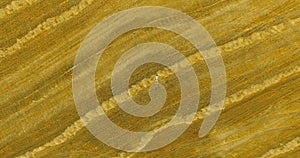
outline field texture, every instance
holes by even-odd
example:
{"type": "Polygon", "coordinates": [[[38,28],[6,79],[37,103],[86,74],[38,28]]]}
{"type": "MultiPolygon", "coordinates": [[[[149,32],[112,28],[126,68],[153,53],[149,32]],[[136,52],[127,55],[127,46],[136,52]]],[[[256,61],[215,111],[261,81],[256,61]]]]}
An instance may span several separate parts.
{"type": "Polygon", "coordinates": [[[0,0],[0,157],[108,157],[156,157],[193,157],[198,158],[213,157],[242,157],[246,158],[259,157],[296,158],[300,157],[300,0],[294,0],[121,0],[0,0]],[[164,106],[157,114],[146,118],[134,117],[121,110],[115,100],[111,90],[111,74],[116,63],[123,53],[136,45],[148,42],[159,42],[167,44],[179,50],[193,66],[197,76],[201,95],[197,113],[188,129],[180,137],[170,144],[154,151],[133,153],[115,149],[101,142],[89,132],[77,113],[72,90],[72,72],[77,51],[91,29],[104,19],[119,11],[142,6],[161,6],[176,9],[196,19],[211,35],[222,55],[226,69],[227,91],[224,108],[216,124],[210,133],[202,138],[197,137],[203,118],[211,114],[207,110],[211,94],[211,80],[208,68],[200,53],[188,40],[173,32],[157,28],[145,28],[132,30],[115,39],[105,50],[98,63],[95,78],[95,85],[98,99],[107,116],[120,127],[133,131],[150,131],[163,126],[172,119],[178,108],[180,100],[180,86],[176,75],[166,66],[155,63],[148,63],[135,70],[130,79],[129,91],[134,101],[139,104],[147,104],[150,100],[148,93],[149,87],[154,83],[155,75],[159,75],[159,82],[164,85],[167,91],[167,98],[164,106]]]}

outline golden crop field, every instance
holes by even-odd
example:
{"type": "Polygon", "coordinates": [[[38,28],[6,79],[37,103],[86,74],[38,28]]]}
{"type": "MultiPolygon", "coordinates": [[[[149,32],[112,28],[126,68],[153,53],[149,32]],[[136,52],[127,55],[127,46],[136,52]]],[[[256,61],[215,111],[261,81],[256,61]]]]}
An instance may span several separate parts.
{"type": "MultiPolygon", "coordinates": [[[[0,0],[0,157],[100,157],[141,157],[156,158],[165,157],[226,158],[237,157],[250,158],[254,157],[265,158],[273,157],[280,158],[300,158],[300,0],[294,0],[121,0],[0,0]],[[215,42],[224,62],[226,73],[226,94],[225,103],[219,118],[210,132],[202,138],[198,137],[199,130],[204,119],[212,114],[208,110],[212,93],[212,82],[209,69],[200,53],[190,41],[172,31],[151,27],[135,29],[122,34],[107,46],[98,62],[95,77],[95,87],[98,101],[108,118],[119,127],[132,131],[152,131],[164,126],[172,119],[178,109],[181,97],[179,80],[174,72],[164,65],[152,62],[139,66],[130,77],[128,91],[134,101],[142,106],[150,102],[149,89],[155,82],[155,75],[159,77],[159,83],[165,87],[167,95],[165,103],[158,113],[149,117],[138,117],[128,114],[119,107],[112,92],[111,79],[115,64],[124,53],[137,45],[149,42],[158,42],[170,45],[184,55],[193,67],[199,84],[200,92],[200,99],[197,112],[190,126],[173,142],[157,150],[142,152],[128,152],[116,149],[98,140],[88,129],[76,110],[72,82],[77,52],[90,31],[100,22],[114,14],[124,10],[143,6],[153,6],[171,8],[190,16],[205,28],[215,42]]],[[[107,26],[107,30],[121,24],[119,20],[107,26]]],[[[139,19],[132,19],[123,23],[133,23],[139,19]]],[[[175,130],[183,124],[179,123],[173,126],[175,130]]],[[[87,115],[86,118],[93,120],[93,116],[87,115]]],[[[152,142],[148,139],[144,145],[152,142]]],[[[102,36],[106,30],[97,35],[102,36]]],[[[82,95],[90,96],[83,91],[82,95]]],[[[116,141],[120,138],[110,138],[116,141]]]]}

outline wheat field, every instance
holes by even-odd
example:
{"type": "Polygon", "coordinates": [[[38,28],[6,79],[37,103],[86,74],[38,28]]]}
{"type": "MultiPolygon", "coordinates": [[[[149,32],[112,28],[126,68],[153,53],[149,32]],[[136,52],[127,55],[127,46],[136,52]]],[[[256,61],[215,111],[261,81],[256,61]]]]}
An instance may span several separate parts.
{"type": "Polygon", "coordinates": [[[224,157],[295,158],[300,157],[300,10],[300,0],[158,0],[123,0],[0,0],[0,153],[0,157],[157,157],[224,157]],[[101,142],[89,132],[77,113],[72,91],[72,72],[77,52],[82,42],[93,27],[104,19],[119,11],[142,6],[161,6],[178,10],[197,20],[211,35],[221,53],[226,70],[227,93],[221,115],[213,129],[205,137],[199,138],[198,133],[203,119],[210,114],[207,109],[211,94],[211,79],[205,62],[195,47],[187,40],[175,33],[157,28],[143,28],[130,31],[117,38],[107,47],[98,63],[95,78],[95,86],[98,99],[107,116],[120,127],[134,131],[148,131],[159,128],[171,120],[177,109],[180,101],[180,88],[175,74],[166,66],[155,63],[148,63],[135,70],[130,79],[130,89],[133,100],[140,104],[147,104],[150,99],[148,93],[149,88],[153,83],[157,73],[161,82],[166,88],[168,96],[164,106],[156,115],[146,118],[135,117],[127,114],[118,107],[111,91],[111,74],[118,59],[123,53],[138,44],[149,42],[161,42],[172,46],[181,52],[193,66],[199,82],[201,93],[197,113],[188,129],[172,143],[157,150],[145,152],[127,152],[115,149],[101,142]]]}

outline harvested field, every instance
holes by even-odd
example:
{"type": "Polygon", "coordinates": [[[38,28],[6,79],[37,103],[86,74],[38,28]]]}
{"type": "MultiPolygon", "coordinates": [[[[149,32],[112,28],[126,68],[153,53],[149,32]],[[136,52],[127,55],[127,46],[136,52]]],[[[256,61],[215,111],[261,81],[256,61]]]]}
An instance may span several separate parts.
{"type": "Polygon", "coordinates": [[[300,0],[295,0],[189,0],[157,0],[153,1],[139,0],[130,1],[104,0],[0,0],[0,153],[0,157],[138,157],[259,157],[263,158],[276,157],[300,158],[300,8],[300,0]],[[104,51],[98,63],[95,78],[95,86],[98,99],[106,115],[117,125],[131,131],[150,131],[163,126],[171,120],[179,107],[180,99],[180,87],[178,78],[168,67],[155,63],[149,63],[141,66],[131,75],[129,92],[136,103],[144,105],[151,101],[148,92],[157,74],[161,84],[166,87],[167,97],[164,107],[157,114],[146,118],[135,117],[128,114],[118,107],[113,95],[111,85],[111,74],[118,59],[127,51],[139,44],[150,42],[161,42],[169,45],[181,52],[192,65],[198,78],[200,93],[200,101],[196,115],[187,130],[171,144],[157,150],[144,152],[128,152],[115,149],[103,143],[91,134],[78,115],[73,97],[72,80],[76,54],[87,35],[99,22],[119,11],[142,6],[160,6],[178,10],[192,17],[208,31],[221,53],[226,70],[227,89],[225,103],[218,121],[208,135],[198,138],[198,132],[205,117],[211,115],[207,108],[210,102],[212,84],[208,68],[204,59],[191,42],[176,33],[158,28],[141,28],[124,33],[113,41],[104,51]]]}

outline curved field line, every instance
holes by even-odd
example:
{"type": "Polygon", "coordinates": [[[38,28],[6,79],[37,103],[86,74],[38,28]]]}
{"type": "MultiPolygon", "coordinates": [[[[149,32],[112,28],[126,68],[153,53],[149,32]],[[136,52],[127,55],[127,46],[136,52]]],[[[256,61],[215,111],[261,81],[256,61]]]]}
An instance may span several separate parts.
{"type": "MultiPolygon", "coordinates": [[[[225,105],[225,107],[233,103],[238,102],[247,97],[254,94],[264,90],[269,87],[280,82],[283,79],[300,72],[300,66],[296,66],[296,67],[288,71],[284,72],[264,81],[263,83],[253,85],[246,89],[240,91],[226,98],[225,105]]],[[[26,153],[19,157],[32,157],[37,153],[49,147],[52,147],[61,144],[75,136],[77,132],[83,128],[84,126],[83,122],[79,119],[66,129],[63,133],[56,137],[51,141],[47,143],[42,146],[36,148],[31,151],[26,153]]],[[[116,103],[112,98],[102,104],[103,109],[108,110],[113,109],[116,105],[116,103]]],[[[196,115],[196,116],[193,121],[202,119],[206,116],[210,114],[207,113],[207,107],[205,107],[200,110],[196,115]]],[[[95,109],[91,111],[86,114],[84,119],[88,122],[92,120],[99,115],[98,114],[95,109]]],[[[152,139],[148,139],[142,144],[141,148],[142,148],[152,139]]],[[[141,84],[143,84],[146,86],[150,86],[152,82],[145,83],[145,82],[141,84]]],[[[150,79],[153,83],[154,78],[154,74],[150,79]]],[[[182,124],[180,121],[178,124],[182,124]]]]}
{"type": "Polygon", "coordinates": [[[7,16],[14,13],[15,12],[19,10],[29,6],[38,1],[39,0],[17,0],[13,1],[4,8],[0,9],[0,19],[5,17],[6,16],[7,16]]]}
{"type": "MultiPolygon", "coordinates": [[[[263,83],[259,84],[252,85],[248,88],[240,91],[230,96],[225,98],[225,104],[224,109],[230,105],[234,103],[239,102],[248,97],[252,95],[262,91],[271,86],[279,83],[281,80],[294,74],[300,72],[300,66],[296,66],[296,67],[290,70],[283,73],[277,75],[269,79],[266,80],[265,79],[263,83]]],[[[198,111],[195,116],[194,121],[203,119],[210,114],[208,111],[207,107],[205,107],[201,109],[199,113],[198,111]]],[[[147,142],[143,142],[146,144],[142,144],[145,146],[148,144],[146,143],[152,141],[151,140],[150,138],[147,142]]],[[[179,123],[175,125],[179,125],[182,124],[180,121],[179,123]]]]}
{"type": "MultiPolygon", "coordinates": [[[[262,83],[253,85],[246,89],[240,91],[226,98],[225,106],[233,103],[238,102],[249,96],[261,91],[271,86],[280,82],[281,80],[294,74],[300,72],[300,67],[296,66],[295,68],[291,70],[277,75],[271,78],[266,80],[262,83]]],[[[282,31],[286,28],[284,24],[280,24],[272,27],[270,30],[257,32],[253,33],[250,37],[242,38],[229,42],[220,47],[221,49],[226,52],[232,51],[246,46],[250,45],[258,40],[261,40],[272,34],[280,33],[282,31]]],[[[84,125],[81,120],[77,120],[63,132],[63,133],[56,137],[51,141],[39,147],[34,149],[26,154],[19,157],[29,157],[34,156],[34,154],[39,152],[49,147],[52,147],[61,144],[75,136],[78,131],[84,127],[84,125]]],[[[136,94],[141,90],[152,85],[155,76],[154,75],[149,78],[144,79],[138,84],[131,87],[130,90],[132,95],[136,94]]],[[[115,101],[111,98],[107,101],[103,102],[102,106],[105,110],[109,110],[113,109],[116,105],[115,101]]],[[[207,108],[202,108],[197,114],[194,120],[202,119],[209,114],[207,112],[207,108]]],[[[203,60],[199,53],[197,53],[188,57],[188,60],[193,64],[199,60],[203,60]]],[[[173,73],[167,69],[158,71],[158,75],[163,78],[167,77],[173,73]]],[[[90,112],[86,114],[86,120],[92,120],[95,116],[94,112],[90,112]]],[[[151,139],[144,142],[145,143],[151,140],[151,139]]]]}
{"type": "Polygon", "coordinates": [[[0,58],[5,58],[3,57],[11,55],[14,53],[18,50],[21,49],[24,44],[33,39],[45,31],[47,31],[55,27],[63,22],[68,20],[79,14],[79,13],[90,5],[94,0],[81,0],[78,5],[72,7],[68,10],[64,12],[60,15],[46,19],[45,21],[40,24],[35,28],[27,33],[26,35],[19,39],[17,39],[17,42],[11,46],[7,48],[0,50],[0,58]]]}
{"type": "MultiPolygon", "coordinates": [[[[297,67],[289,71],[282,73],[271,78],[266,80],[261,84],[252,85],[247,89],[242,90],[226,98],[225,106],[240,101],[246,97],[250,95],[254,94],[267,88],[268,87],[277,83],[282,79],[291,75],[295,73],[299,72],[299,65],[297,67]]],[[[64,142],[73,137],[78,131],[84,127],[84,125],[81,120],[77,120],[70,126],[61,134],[53,139],[53,140],[47,143],[40,147],[36,148],[30,152],[27,152],[24,156],[32,156],[36,153],[41,151],[48,147],[55,146],[64,142]]],[[[232,51],[239,48],[250,45],[250,44],[256,42],[254,41],[265,39],[262,37],[266,37],[269,35],[279,33],[285,28],[283,24],[273,26],[270,30],[264,31],[256,32],[251,35],[244,40],[238,39],[230,42],[233,43],[237,43],[238,47],[234,47],[233,49],[227,49],[226,46],[227,43],[220,48],[226,51],[232,51]],[[248,43],[252,40],[253,42],[248,43]]],[[[151,86],[154,80],[155,76],[154,75],[149,78],[144,79],[136,85],[132,86],[129,90],[132,95],[136,95],[139,91],[151,86]]],[[[111,98],[101,104],[104,110],[108,111],[115,108],[117,105],[113,98],[111,98]]],[[[203,119],[204,117],[208,115],[207,111],[207,107],[200,110],[196,115],[195,120],[203,119]]],[[[188,60],[193,64],[200,60],[203,60],[199,53],[197,53],[188,57],[188,60]]],[[[158,71],[158,75],[163,78],[167,77],[174,73],[166,69],[158,71]]],[[[95,117],[92,112],[88,112],[86,116],[87,120],[91,120],[95,117]]]]}
{"type": "MultiPolygon", "coordinates": [[[[218,47],[221,51],[221,53],[225,52],[229,52],[245,47],[249,46],[259,41],[262,41],[272,36],[273,35],[277,35],[288,29],[288,27],[282,23],[281,24],[275,25],[265,30],[252,33],[252,34],[246,37],[241,37],[235,40],[231,41],[228,42],[218,47]]],[[[197,53],[190,55],[188,58],[189,61],[193,64],[199,61],[203,61],[204,60],[200,54],[198,53],[197,53]]],[[[16,71],[15,75],[13,75],[6,77],[3,81],[3,82],[12,80],[14,79],[13,76],[18,77],[19,77],[18,73],[16,71]]],[[[22,69],[26,69],[30,68],[30,65],[28,65],[19,70],[18,71],[18,72],[24,70],[22,69]]],[[[104,76],[103,75],[103,80],[107,80],[111,77],[108,75],[104,76]]],[[[71,70],[75,67],[73,65],[73,67],[68,70],[69,71],[73,71],[71,70]]],[[[163,73],[168,70],[163,70],[162,74],[163,73]]],[[[143,82],[148,82],[147,79],[143,82]]]]}

